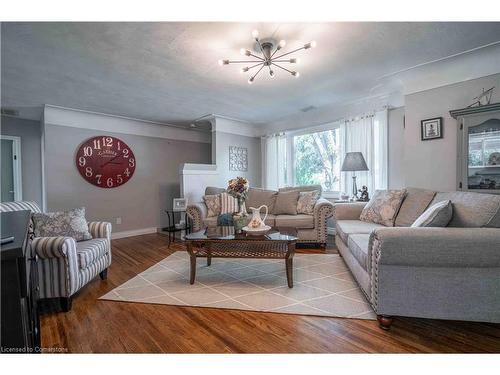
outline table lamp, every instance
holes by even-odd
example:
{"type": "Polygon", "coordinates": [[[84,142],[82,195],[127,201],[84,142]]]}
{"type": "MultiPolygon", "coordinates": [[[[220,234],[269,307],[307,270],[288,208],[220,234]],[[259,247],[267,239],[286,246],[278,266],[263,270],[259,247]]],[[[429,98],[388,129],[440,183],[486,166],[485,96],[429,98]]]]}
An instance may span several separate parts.
{"type": "Polygon", "coordinates": [[[369,170],[366,163],[362,153],[360,152],[348,152],[345,156],[341,169],[341,171],[348,172],[354,172],[352,177],[353,179],[353,188],[352,192],[353,194],[353,198],[358,199],[357,193],[358,193],[356,181],[356,177],[355,172],[358,171],[367,171],[369,170]]]}

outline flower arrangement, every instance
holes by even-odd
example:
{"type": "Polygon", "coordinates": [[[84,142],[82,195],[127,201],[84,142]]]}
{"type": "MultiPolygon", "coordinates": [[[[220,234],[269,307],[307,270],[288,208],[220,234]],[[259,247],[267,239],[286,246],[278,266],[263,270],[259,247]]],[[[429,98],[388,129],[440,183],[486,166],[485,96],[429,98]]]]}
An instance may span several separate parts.
{"type": "Polygon", "coordinates": [[[239,200],[241,199],[246,200],[248,191],[249,189],[249,183],[247,179],[242,177],[237,177],[230,180],[229,179],[228,185],[227,192],[231,195],[239,200]]]}
{"type": "Polygon", "coordinates": [[[247,179],[242,177],[237,177],[230,180],[229,179],[227,191],[233,197],[237,198],[239,206],[239,214],[245,216],[246,216],[246,212],[245,201],[246,200],[249,188],[249,183],[247,179]]]}

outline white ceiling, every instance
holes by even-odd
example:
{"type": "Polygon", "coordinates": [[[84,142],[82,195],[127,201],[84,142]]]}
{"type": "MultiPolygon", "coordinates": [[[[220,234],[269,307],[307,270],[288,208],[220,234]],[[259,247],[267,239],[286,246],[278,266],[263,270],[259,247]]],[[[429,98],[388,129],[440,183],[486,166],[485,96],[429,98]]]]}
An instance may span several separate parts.
{"type": "Polygon", "coordinates": [[[274,122],[301,113],[300,109],[310,106],[321,107],[354,100],[394,89],[381,87],[381,78],[405,69],[500,41],[500,23],[298,23],[292,24],[248,23],[3,23],[1,39],[1,93],[2,107],[16,107],[27,117],[37,117],[43,104],[48,104],[119,115],[172,124],[187,125],[197,118],[212,113],[231,117],[258,124],[274,122]],[[319,47],[297,53],[301,60],[297,68],[301,75],[296,79],[280,70],[272,81],[267,74],[260,74],[253,85],[247,85],[247,77],[238,72],[239,66],[218,66],[217,60],[223,58],[240,59],[239,48],[252,48],[251,32],[258,28],[261,37],[271,37],[288,41],[283,53],[315,39],[319,47]]]}

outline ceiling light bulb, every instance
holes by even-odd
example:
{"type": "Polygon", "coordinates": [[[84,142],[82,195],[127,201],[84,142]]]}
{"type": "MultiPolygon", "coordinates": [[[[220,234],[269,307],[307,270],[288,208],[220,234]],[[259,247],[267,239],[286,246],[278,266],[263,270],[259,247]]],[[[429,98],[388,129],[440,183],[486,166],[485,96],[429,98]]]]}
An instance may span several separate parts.
{"type": "Polygon", "coordinates": [[[291,74],[296,78],[298,78],[300,75],[300,73],[295,71],[292,71],[291,74]]]}
{"type": "Polygon", "coordinates": [[[317,45],[316,41],[311,41],[310,44],[312,48],[315,48],[317,45]]]}
{"type": "Polygon", "coordinates": [[[247,72],[249,69],[249,67],[243,67],[245,68],[241,68],[240,72],[243,73],[247,72]]]}
{"type": "Polygon", "coordinates": [[[280,48],[282,48],[286,46],[286,41],[284,40],[280,40],[279,45],[280,48]]]}
{"type": "Polygon", "coordinates": [[[258,30],[253,30],[252,33],[252,37],[256,39],[258,38],[259,34],[258,30]]]}
{"type": "Polygon", "coordinates": [[[273,70],[270,70],[269,73],[271,78],[274,78],[275,76],[275,74],[273,70]]]}
{"type": "Polygon", "coordinates": [[[288,61],[291,63],[298,63],[299,61],[299,59],[297,58],[292,58],[288,61]]]}
{"type": "Polygon", "coordinates": [[[250,77],[248,80],[248,84],[252,84],[254,79],[254,77],[250,77]]]}

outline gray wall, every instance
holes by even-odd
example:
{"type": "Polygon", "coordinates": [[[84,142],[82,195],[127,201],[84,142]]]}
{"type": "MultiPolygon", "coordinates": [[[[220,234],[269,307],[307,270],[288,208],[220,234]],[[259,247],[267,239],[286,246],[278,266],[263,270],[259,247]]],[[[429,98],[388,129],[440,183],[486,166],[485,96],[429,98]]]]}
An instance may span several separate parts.
{"type": "Polygon", "coordinates": [[[500,102],[500,74],[484,77],[420,92],[405,96],[405,104],[406,126],[404,134],[404,169],[406,186],[418,187],[445,191],[457,189],[456,183],[457,165],[457,122],[449,114],[449,110],[462,108],[472,103],[473,98],[480,94],[483,88],[487,89],[493,86],[497,88],[494,93],[491,103],[500,102]],[[425,119],[443,116],[443,130],[444,138],[430,141],[421,141],[420,134],[420,121],[425,119]]]}
{"type": "Polygon", "coordinates": [[[107,132],[106,134],[120,138],[132,148],[137,161],[137,166],[133,176],[125,185],[111,189],[103,189],[90,184],[81,177],[75,166],[75,153],[78,145],[86,139],[104,133],[100,131],[54,125],[45,125],[45,163],[47,202],[47,208],[51,211],[68,209],[84,205],[87,210],[87,219],[110,221],[113,225],[113,232],[117,232],[163,226],[167,223],[163,210],[172,206],[172,198],[180,196],[178,168],[181,163],[210,163],[210,144],[107,132]],[[122,217],[122,224],[116,224],[116,217],[122,217]]]}
{"type": "Polygon", "coordinates": [[[404,174],[404,126],[405,107],[399,107],[388,111],[388,189],[397,189],[405,187],[404,174]]]}
{"type": "Polygon", "coordinates": [[[23,186],[22,190],[23,196],[23,200],[28,200],[37,202],[41,207],[42,203],[42,167],[40,158],[41,156],[41,123],[38,121],[28,120],[6,116],[1,116],[1,134],[21,137],[22,182],[23,186]]]}
{"type": "Polygon", "coordinates": [[[262,182],[261,179],[261,142],[259,137],[250,137],[241,135],[231,134],[217,131],[215,132],[216,142],[216,159],[215,161],[219,175],[220,187],[226,187],[229,179],[239,176],[247,178],[249,181],[251,186],[260,187],[262,182]],[[229,170],[229,147],[232,146],[244,147],[248,149],[248,171],[246,172],[229,170]]]}

